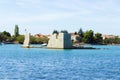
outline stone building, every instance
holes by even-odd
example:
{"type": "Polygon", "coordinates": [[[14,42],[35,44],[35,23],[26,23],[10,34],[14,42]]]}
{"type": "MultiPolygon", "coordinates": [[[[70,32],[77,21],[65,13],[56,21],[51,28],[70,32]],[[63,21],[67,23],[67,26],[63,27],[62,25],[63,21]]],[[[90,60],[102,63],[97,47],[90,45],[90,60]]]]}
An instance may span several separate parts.
{"type": "Polygon", "coordinates": [[[80,40],[80,36],[77,34],[71,33],[71,40],[74,42],[79,42],[80,40]]]}
{"type": "Polygon", "coordinates": [[[72,46],[71,35],[70,34],[61,32],[61,33],[51,35],[50,39],[47,46],[49,48],[57,48],[64,49],[68,49],[74,47],[72,46]]]}
{"type": "Polygon", "coordinates": [[[47,38],[47,35],[44,35],[40,33],[39,34],[35,34],[34,37],[37,38],[47,38]]]}
{"type": "Polygon", "coordinates": [[[115,38],[115,36],[113,35],[102,35],[104,41],[105,38],[106,39],[115,38]]]}

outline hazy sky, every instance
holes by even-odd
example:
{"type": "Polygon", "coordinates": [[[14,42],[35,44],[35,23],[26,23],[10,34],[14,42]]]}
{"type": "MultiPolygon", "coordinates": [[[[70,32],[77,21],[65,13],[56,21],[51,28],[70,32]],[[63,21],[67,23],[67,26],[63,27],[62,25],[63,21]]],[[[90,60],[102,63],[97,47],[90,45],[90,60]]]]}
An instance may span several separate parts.
{"type": "Polygon", "coordinates": [[[33,34],[37,33],[41,33],[46,34],[52,33],[53,30],[67,30],[70,32],[74,32],[79,30],[79,28],[81,28],[85,31],[91,29],[95,31],[96,32],[100,32],[104,34],[113,34],[120,35],[120,0],[0,0],[0,31],[4,31],[4,30],[8,31],[13,34],[14,26],[16,24],[18,24],[20,29],[20,33],[22,34],[26,31],[23,30],[27,29],[27,31],[33,34]]]}

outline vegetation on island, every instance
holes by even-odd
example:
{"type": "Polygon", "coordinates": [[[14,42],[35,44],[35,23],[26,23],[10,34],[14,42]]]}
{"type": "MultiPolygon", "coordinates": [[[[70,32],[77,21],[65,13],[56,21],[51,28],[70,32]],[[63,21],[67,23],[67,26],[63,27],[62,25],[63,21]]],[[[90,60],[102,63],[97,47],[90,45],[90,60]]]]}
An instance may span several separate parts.
{"type": "Polygon", "coordinates": [[[18,25],[15,25],[14,34],[15,37],[19,36],[19,29],[18,25]]]}
{"type": "Polygon", "coordinates": [[[88,30],[84,32],[83,31],[80,27],[80,29],[77,34],[77,32],[73,33],[76,35],[79,35],[80,38],[78,42],[82,43],[80,42],[84,43],[91,44],[120,44],[120,39],[117,35],[115,38],[107,38],[103,39],[102,34],[103,33],[94,33],[94,31],[92,30],[88,30]]]}
{"type": "MultiPolygon", "coordinates": [[[[14,31],[14,35],[12,35],[8,32],[6,31],[0,32],[0,42],[7,43],[13,43],[20,44],[18,43],[22,44],[24,41],[24,35],[23,35],[19,33],[19,29],[18,25],[15,25],[14,31]]],[[[40,44],[47,43],[48,42],[48,38],[47,37],[39,38],[34,37],[36,36],[31,35],[30,38],[31,40],[29,41],[33,44],[40,44]]]]}
{"type": "MultiPolygon", "coordinates": [[[[81,43],[85,44],[83,43],[88,44],[120,44],[120,38],[117,36],[116,36],[113,38],[105,38],[104,40],[101,33],[94,33],[94,31],[92,30],[83,31],[81,27],[78,31],[79,32],[74,32],[74,35],[80,36],[78,38],[77,36],[77,41],[73,42],[74,43],[81,43]]],[[[23,43],[24,41],[24,35],[23,35],[19,33],[19,29],[18,25],[15,25],[14,31],[14,35],[12,35],[8,32],[6,31],[0,32],[0,42],[7,43],[23,43]]],[[[47,37],[36,37],[32,35],[30,37],[31,40],[29,41],[33,44],[37,44],[48,43],[49,38],[47,37]]],[[[58,34],[59,32],[60,31],[54,30],[52,34],[56,34],[54,33],[58,34]]],[[[65,33],[69,33],[68,32],[67,30],[63,30],[61,32],[65,33]]]]}
{"type": "Polygon", "coordinates": [[[109,38],[104,39],[103,43],[106,44],[120,44],[120,39],[117,35],[115,38],[111,38],[107,39],[109,38]]]}
{"type": "MultiPolygon", "coordinates": [[[[72,40],[73,43],[77,43],[88,44],[98,44],[102,45],[105,44],[103,45],[108,44],[120,44],[120,39],[117,35],[115,38],[107,38],[103,39],[102,34],[103,33],[94,33],[94,31],[92,30],[83,31],[81,27],[78,32],[74,32],[74,36],[77,35],[79,35],[75,38],[78,39],[76,41],[72,40]],[[78,38],[78,36],[79,36],[79,37],[78,38]]],[[[57,34],[60,32],[56,30],[55,31],[54,29],[53,34],[55,33],[57,34]]],[[[69,33],[65,30],[62,30],[61,32],[66,33],[66,32],[69,33]]],[[[72,37],[72,34],[71,35],[72,37]]]]}

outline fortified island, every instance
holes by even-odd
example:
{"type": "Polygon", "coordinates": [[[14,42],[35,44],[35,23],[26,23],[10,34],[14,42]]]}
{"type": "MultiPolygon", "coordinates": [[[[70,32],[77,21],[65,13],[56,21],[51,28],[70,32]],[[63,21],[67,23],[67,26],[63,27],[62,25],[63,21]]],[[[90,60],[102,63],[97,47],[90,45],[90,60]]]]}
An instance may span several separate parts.
{"type": "MultiPolygon", "coordinates": [[[[48,43],[47,48],[54,49],[95,49],[97,48],[88,47],[84,47],[80,45],[74,46],[76,45],[73,46],[71,38],[71,34],[70,34],[67,32],[58,32],[60,33],[56,33],[52,34],[50,38],[48,43]]],[[[30,46],[30,33],[26,33],[25,35],[25,39],[22,47],[25,48],[39,48],[41,47],[36,47],[30,46]]]]}
{"type": "Polygon", "coordinates": [[[90,47],[86,47],[79,45],[75,45],[73,46],[71,38],[71,34],[70,34],[67,32],[59,32],[61,33],[56,33],[52,34],[48,43],[47,48],[56,49],[95,49],[97,48],[90,47]]]}

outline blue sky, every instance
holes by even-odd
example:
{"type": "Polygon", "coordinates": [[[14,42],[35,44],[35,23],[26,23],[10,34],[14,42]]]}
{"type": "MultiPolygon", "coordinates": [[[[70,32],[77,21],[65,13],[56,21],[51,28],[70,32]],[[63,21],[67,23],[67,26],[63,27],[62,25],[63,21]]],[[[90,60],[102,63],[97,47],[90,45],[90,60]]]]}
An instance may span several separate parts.
{"type": "Polygon", "coordinates": [[[21,35],[22,34],[24,34],[25,30],[24,32],[25,29],[32,34],[41,33],[45,34],[49,34],[52,33],[53,30],[67,30],[70,32],[74,32],[79,30],[79,28],[82,28],[84,31],[92,29],[93,30],[96,32],[100,32],[104,34],[109,34],[120,35],[120,0],[0,0],[0,31],[4,31],[4,30],[8,31],[13,34],[14,32],[14,25],[17,24],[19,25],[21,35]]]}

